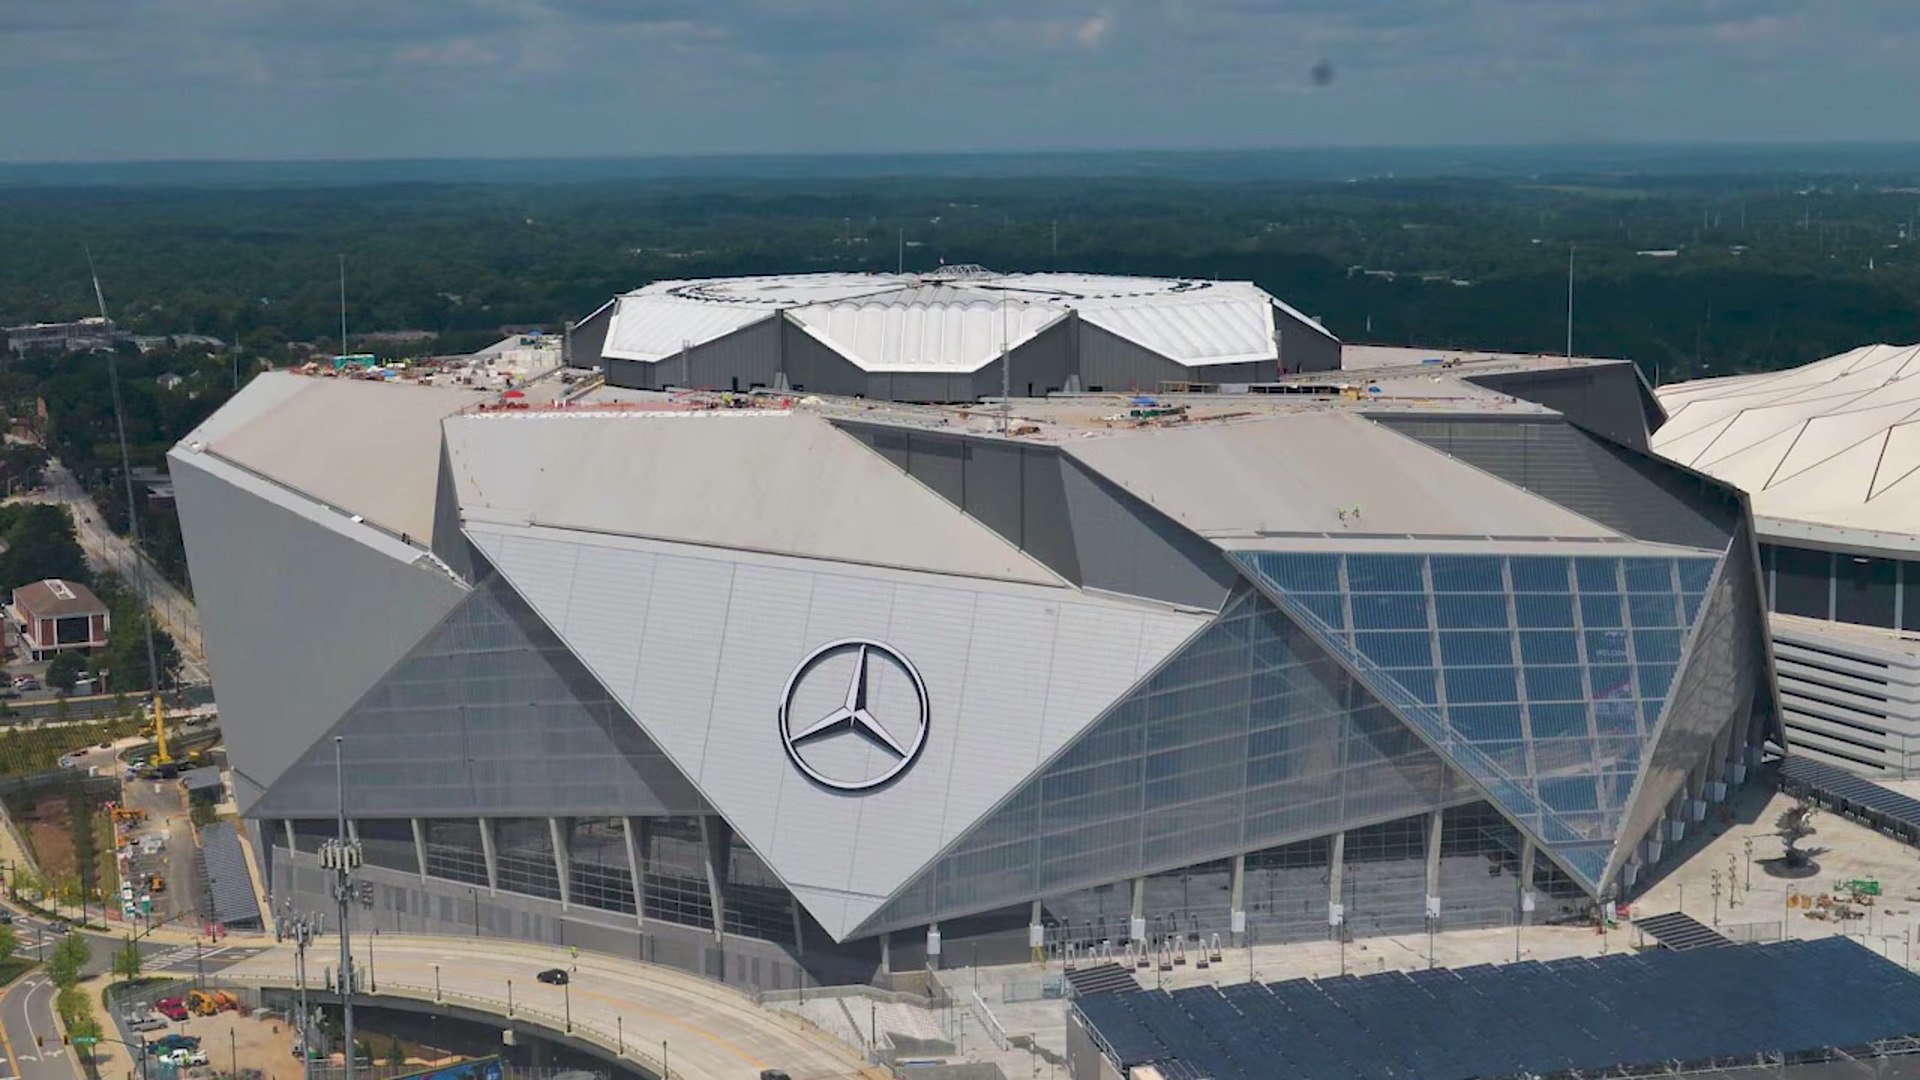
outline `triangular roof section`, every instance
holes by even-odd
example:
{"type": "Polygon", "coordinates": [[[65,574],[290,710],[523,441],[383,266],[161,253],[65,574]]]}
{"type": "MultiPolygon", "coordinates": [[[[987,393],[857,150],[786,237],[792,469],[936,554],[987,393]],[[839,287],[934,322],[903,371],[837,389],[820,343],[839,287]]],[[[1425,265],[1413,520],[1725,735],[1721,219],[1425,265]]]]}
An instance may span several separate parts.
{"type": "Polygon", "coordinates": [[[455,417],[445,424],[448,453],[464,521],[528,524],[980,578],[1065,587],[1059,576],[815,415],[758,410],[649,413],[557,410],[543,413],[502,412],[455,417]]]}
{"type": "Polygon", "coordinates": [[[1591,893],[1602,892],[1634,791],[1700,609],[1721,559],[1703,555],[1578,556],[1479,554],[1349,554],[1240,552],[1234,558],[1263,591],[1354,669],[1415,730],[1468,777],[1591,893]]]}
{"type": "Polygon", "coordinates": [[[789,308],[788,317],[801,329],[865,371],[962,373],[980,370],[1068,316],[1065,310],[1008,294],[965,285],[939,283],[908,286],[870,295],[789,308]]]}
{"type": "Polygon", "coordinates": [[[950,842],[1206,622],[1206,616],[1033,584],[864,567],[528,524],[469,521],[464,532],[649,737],[834,936],[839,939],[950,842]],[[860,792],[835,791],[810,780],[790,762],[778,719],[790,678],[815,649],[847,639],[881,643],[912,661],[926,688],[925,746],[912,766],[884,787],[860,792]]]}

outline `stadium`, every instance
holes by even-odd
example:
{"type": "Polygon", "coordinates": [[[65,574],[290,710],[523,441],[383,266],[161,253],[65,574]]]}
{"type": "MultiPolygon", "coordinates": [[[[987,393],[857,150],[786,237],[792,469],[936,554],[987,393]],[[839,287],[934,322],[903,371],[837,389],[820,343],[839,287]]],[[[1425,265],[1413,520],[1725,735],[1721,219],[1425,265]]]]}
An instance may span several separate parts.
{"type": "Polygon", "coordinates": [[[278,904],[310,911],[330,902],[316,848],[335,828],[335,753],[346,768],[346,812],[365,853],[359,917],[377,928],[556,942],[673,965],[746,987],[881,981],[891,972],[1200,939],[1274,943],[1583,918],[1595,902],[1627,897],[1780,737],[1750,520],[1740,491],[1647,453],[1645,388],[1626,364],[1508,357],[1303,375],[1204,394],[1060,394],[996,408],[895,404],[817,395],[668,393],[601,386],[509,401],[466,390],[271,373],[257,378],[169,454],[238,800],[278,904]]]}
{"type": "Polygon", "coordinates": [[[1920,770],[1920,540],[1920,382],[1920,346],[1871,345],[1789,370],[1678,383],[1658,390],[1670,419],[1652,438],[1657,453],[1748,491],[1754,514],[1787,737],[1795,755],[1871,777],[1908,778],[1920,770]]]}
{"type": "Polygon", "coordinates": [[[657,282],[609,301],[571,330],[569,356],[573,366],[602,368],[610,385],[629,388],[772,389],[888,400],[962,402],[1010,394],[1027,398],[1062,391],[1157,391],[1165,385],[1262,383],[1286,373],[1338,369],[1341,344],[1313,319],[1248,283],[1055,273],[999,274],[974,266],[947,266],[927,274],[824,273],[657,282]]]}

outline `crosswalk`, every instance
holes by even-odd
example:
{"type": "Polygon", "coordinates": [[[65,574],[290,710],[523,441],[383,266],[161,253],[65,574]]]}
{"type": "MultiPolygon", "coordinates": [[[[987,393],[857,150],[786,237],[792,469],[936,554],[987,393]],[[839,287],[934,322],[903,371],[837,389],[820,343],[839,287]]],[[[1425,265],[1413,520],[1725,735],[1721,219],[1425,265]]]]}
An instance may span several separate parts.
{"type": "Polygon", "coordinates": [[[204,965],[218,958],[221,966],[237,962],[264,951],[264,947],[253,946],[220,945],[211,947],[184,945],[157,954],[147,959],[146,966],[151,969],[192,968],[197,963],[204,965]]]}

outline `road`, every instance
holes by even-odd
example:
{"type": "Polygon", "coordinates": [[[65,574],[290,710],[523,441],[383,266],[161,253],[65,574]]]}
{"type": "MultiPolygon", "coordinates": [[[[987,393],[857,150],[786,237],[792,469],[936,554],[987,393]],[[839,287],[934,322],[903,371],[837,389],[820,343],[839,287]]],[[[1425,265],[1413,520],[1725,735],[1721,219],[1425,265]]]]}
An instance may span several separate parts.
{"type": "MultiPolygon", "coordinates": [[[[573,958],[555,946],[451,937],[382,935],[377,938],[355,937],[356,963],[376,994],[443,1002],[504,1017],[509,1011],[523,1022],[559,1031],[570,1020],[576,1037],[623,1050],[623,1055],[651,1074],[663,1056],[675,1080],[754,1080],[763,1069],[783,1069],[795,1080],[838,1080],[886,1074],[867,1070],[850,1049],[822,1032],[801,1026],[797,1020],[759,1007],[739,992],[684,972],[587,952],[573,958]],[[536,975],[558,966],[570,971],[569,986],[543,984],[536,975]]],[[[224,978],[234,985],[290,985],[295,957],[291,946],[272,945],[226,970],[224,978]]],[[[329,959],[337,959],[338,939],[323,936],[308,954],[309,986],[322,982],[329,959]]]]}
{"type": "Polygon", "coordinates": [[[131,588],[139,588],[143,579],[149,592],[152,609],[176,642],[181,658],[181,682],[202,683],[209,681],[197,613],[191,601],[139,554],[130,542],[105,526],[98,509],[68,468],[56,458],[50,458],[43,472],[48,501],[68,506],[75,520],[77,537],[91,564],[100,569],[113,571],[131,588]]]}

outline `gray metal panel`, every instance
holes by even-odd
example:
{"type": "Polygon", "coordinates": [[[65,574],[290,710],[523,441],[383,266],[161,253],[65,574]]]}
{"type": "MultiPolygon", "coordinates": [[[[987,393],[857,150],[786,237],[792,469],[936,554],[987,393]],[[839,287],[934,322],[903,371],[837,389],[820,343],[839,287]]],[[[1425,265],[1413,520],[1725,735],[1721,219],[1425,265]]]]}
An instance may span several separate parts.
{"type": "MultiPolygon", "coordinates": [[[[696,790],[502,578],[491,573],[446,620],[407,655],[328,734],[343,736],[342,754],[355,783],[349,789],[349,812],[366,817],[435,817],[696,814],[706,809],[696,790]]],[[[271,787],[252,812],[281,818],[324,817],[335,807],[333,745],[324,737],[271,787]]]]}
{"type": "Polygon", "coordinates": [[[1663,461],[1608,442],[1559,419],[1479,417],[1460,418],[1379,414],[1373,420],[1609,527],[1640,539],[1723,551],[1744,514],[1737,492],[1663,461]]]}
{"type": "Polygon", "coordinates": [[[1050,447],[1021,446],[1021,522],[1020,547],[1076,585],[1081,581],[1077,544],[1067,506],[1063,476],[1064,456],[1050,447]]]}
{"type": "MultiPolygon", "coordinates": [[[[1066,389],[1069,378],[1079,370],[1072,324],[1078,316],[1061,319],[1011,352],[1011,377],[1006,388],[1013,397],[1040,396],[1066,389]]],[[[971,375],[969,399],[998,398],[1003,390],[1001,363],[996,359],[971,375]]]]}
{"type": "Polygon", "coordinates": [[[1263,597],[1243,589],[1217,619],[1072,742],[858,929],[863,934],[988,910],[1338,831],[1344,827],[1432,810],[1458,800],[1466,784],[1309,637],[1263,597]]]}
{"type": "Polygon", "coordinates": [[[1022,536],[1022,446],[1011,442],[995,440],[969,440],[967,444],[966,478],[964,511],[1013,543],[1019,544],[1022,536]]]}
{"type": "Polygon", "coordinates": [[[256,787],[268,786],[464,596],[466,590],[430,562],[387,538],[202,455],[177,450],[169,455],[188,561],[228,747],[243,814],[256,787]]]}
{"type": "Polygon", "coordinates": [[[1648,451],[1648,427],[1642,399],[1644,387],[1632,366],[1624,362],[1571,368],[1550,368],[1466,376],[1466,381],[1559,411],[1574,425],[1640,451],[1648,451]]]}
{"type": "Polygon", "coordinates": [[[1079,354],[1078,367],[1083,389],[1090,392],[1097,388],[1106,392],[1155,391],[1162,381],[1186,381],[1193,378],[1188,368],[1166,357],[1076,317],[1079,354]]]}
{"type": "Polygon", "coordinates": [[[460,511],[457,492],[446,448],[443,441],[439,456],[439,475],[437,480],[430,547],[434,554],[468,582],[474,581],[474,576],[469,544],[460,531],[460,511]]]}
{"type": "Polygon", "coordinates": [[[606,303],[574,327],[571,332],[569,366],[579,368],[595,368],[601,366],[603,345],[618,301],[614,300],[606,303]]]}
{"type": "Polygon", "coordinates": [[[1288,373],[1332,371],[1341,369],[1342,344],[1316,324],[1309,324],[1277,306],[1272,309],[1281,355],[1281,369],[1288,373]]]}
{"type": "MultiPolygon", "coordinates": [[[[469,525],[468,534],[549,625],[585,659],[598,678],[748,844],[838,939],[949,842],[1204,622],[1197,616],[1049,588],[737,553],[538,527],[469,525]],[[925,749],[915,765],[887,787],[851,794],[813,785],[789,761],[775,722],[789,675],[812,649],[846,637],[882,641],[909,657],[924,679],[931,713],[925,749]],[[652,563],[645,598],[631,606],[587,610],[575,601],[614,564],[652,563]]],[[[858,739],[842,749],[864,754],[858,739]]]]}
{"type": "Polygon", "coordinates": [[[938,372],[874,372],[867,375],[865,396],[873,400],[917,402],[971,402],[977,397],[969,376],[963,373],[938,372]]]}
{"type": "Polygon", "coordinates": [[[1063,454],[1061,478],[1083,586],[1151,598],[1216,611],[1237,578],[1220,550],[1071,457],[1063,454]]]}
{"type": "Polygon", "coordinates": [[[782,364],[790,386],[796,391],[849,396],[863,396],[870,390],[867,373],[794,323],[783,313],[780,318],[781,350],[782,364]]]}
{"type": "MultiPolygon", "coordinates": [[[[691,368],[690,386],[706,389],[746,391],[756,386],[773,387],[780,369],[780,318],[771,315],[766,319],[689,350],[688,361],[691,368]]],[[[679,357],[670,357],[660,362],[670,379],[677,383],[682,381],[679,357]]]]}
{"type": "Polygon", "coordinates": [[[607,385],[632,389],[658,389],[655,363],[609,358],[602,361],[602,369],[607,385]]]}

